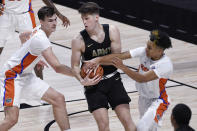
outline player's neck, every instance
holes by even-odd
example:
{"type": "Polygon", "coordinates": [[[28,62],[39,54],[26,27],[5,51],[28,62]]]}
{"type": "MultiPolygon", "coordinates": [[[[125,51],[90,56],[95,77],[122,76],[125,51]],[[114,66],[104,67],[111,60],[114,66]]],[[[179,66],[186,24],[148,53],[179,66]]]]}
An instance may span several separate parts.
{"type": "Polygon", "coordinates": [[[150,58],[154,61],[156,61],[162,58],[164,54],[163,53],[155,57],[150,58]]]}
{"type": "Polygon", "coordinates": [[[96,36],[100,34],[100,33],[103,29],[102,25],[98,23],[99,24],[96,24],[94,29],[88,32],[88,33],[90,36],[95,35],[96,35],[96,36]]]}
{"type": "Polygon", "coordinates": [[[50,36],[52,32],[50,32],[41,27],[41,28],[45,33],[48,38],[50,37],[48,36],[50,36]]]}

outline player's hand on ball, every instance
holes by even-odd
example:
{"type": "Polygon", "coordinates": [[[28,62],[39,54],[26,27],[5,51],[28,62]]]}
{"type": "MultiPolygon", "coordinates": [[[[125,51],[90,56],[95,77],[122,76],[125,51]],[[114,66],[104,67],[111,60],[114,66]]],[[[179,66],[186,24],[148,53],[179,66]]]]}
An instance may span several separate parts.
{"type": "Polygon", "coordinates": [[[99,64],[99,59],[97,58],[92,59],[87,61],[84,61],[85,65],[85,69],[87,70],[88,69],[93,69],[97,68],[97,67],[99,64]]]}
{"type": "Polygon", "coordinates": [[[90,74],[91,74],[93,70],[90,70],[86,73],[88,74],[84,77],[85,78],[80,81],[82,85],[87,86],[95,85],[98,84],[102,77],[101,75],[96,75],[92,78],[90,78],[90,74]]]}

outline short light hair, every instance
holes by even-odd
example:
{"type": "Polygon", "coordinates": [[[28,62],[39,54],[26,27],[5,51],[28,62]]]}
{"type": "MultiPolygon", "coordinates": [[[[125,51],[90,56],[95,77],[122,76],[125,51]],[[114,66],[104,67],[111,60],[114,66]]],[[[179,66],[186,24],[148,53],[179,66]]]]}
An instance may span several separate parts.
{"type": "Polygon", "coordinates": [[[79,13],[83,15],[86,14],[99,14],[100,13],[99,9],[100,9],[99,5],[93,2],[86,2],[88,3],[84,3],[78,10],[79,13]]]}

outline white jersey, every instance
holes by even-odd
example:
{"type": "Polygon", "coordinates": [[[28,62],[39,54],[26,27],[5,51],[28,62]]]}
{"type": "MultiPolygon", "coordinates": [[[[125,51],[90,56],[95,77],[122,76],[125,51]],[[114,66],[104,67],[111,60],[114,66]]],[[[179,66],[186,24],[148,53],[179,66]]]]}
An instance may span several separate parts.
{"type": "Polygon", "coordinates": [[[142,74],[150,70],[153,70],[158,77],[158,79],[147,82],[142,83],[136,82],[136,87],[141,97],[142,96],[148,98],[159,98],[164,100],[165,102],[167,98],[167,95],[165,85],[167,82],[167,80],[172,73],[173,71],[173,65],[170,59],[164,54],[160,60],[154,61],[147,57],[145,49],[145,47],[141,47],[131,50],[130,51],[131,57],[136,58],[134,57],[139,57],[140,59],[139,73],[142,74]]]}
{"type": "Polygon", "coordinates": [[[48,38],[43,30],[39,29],[38,30],[34,30],[34,32],[31,38],[23,44],[21,48],[14,54],[12,56],[7,62],[4,66],[3,72],[5,72],[9,70],[13,71],[19,75],[32,72],[35,66],[42,57],[41,53],[46,49],[51,46],[51,44],[48,38]]]}
{"type": "Polygon", "coordinates": [[[19,14],[24,13],[30,11],[32,11],[31,0],[2,0],[2,2],[5,6],[4,12],[12,13],[15,14],[19,14]]]}

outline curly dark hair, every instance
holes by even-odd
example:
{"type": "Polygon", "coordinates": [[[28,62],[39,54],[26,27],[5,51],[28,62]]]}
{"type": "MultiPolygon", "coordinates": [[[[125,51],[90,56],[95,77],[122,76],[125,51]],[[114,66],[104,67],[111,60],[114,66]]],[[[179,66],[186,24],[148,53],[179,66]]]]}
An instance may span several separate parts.
{"type": "Polygon", "coordinates": [[[151,41],[153,42],[158,46],[164,49],[164,50],[168,48],[172,47],[171,41],[167,33],[160,30],[159,30],[155,29],[157,30],[153,30],[150,32],[150,36],[149,36],[151,41]]]}
{"type": "Polygon", "coordinates": [[[192,113],[191,110],[187,105],[181,103],[179,104],[178,104],[174,107],[172,111],[172,115],[174,118],[176,122],[179,126],[184,125],[189,125],[189,122],[191,118],[192,113]]]}

